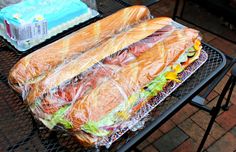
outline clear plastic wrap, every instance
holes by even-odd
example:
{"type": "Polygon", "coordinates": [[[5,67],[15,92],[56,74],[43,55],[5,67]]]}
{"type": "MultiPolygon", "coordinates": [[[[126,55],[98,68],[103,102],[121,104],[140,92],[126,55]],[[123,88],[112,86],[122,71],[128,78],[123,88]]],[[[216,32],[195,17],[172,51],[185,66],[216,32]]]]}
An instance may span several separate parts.
{"type": "Polygon", "coordinates": [[[64,31],[99,15],[96,5],[96,0],[69,0],[71,1],[65,0],[25,0],[19,1],[3,1],[1,5],[3,7],[0,11],[0,28],[1,30],[0,35],[15,47],[18,51],[25,51],[64,31]]]}
{"type": "Polygon", "coordinates": [[[159,93],[163,91],[170,82],[180,83],[182,79],[178,76],[182,71],[199,58],[201,51],[201,38],[198,31],[185,27],[181,27],[169,18],[163,17],[150,19],[150,14],[146,7],[138,6],[134,6],[120,11],[102,20],[88,26],[64,38],[21,59],[12,69],[9,75],[9,83],[16,91],[22,94],[23,99],[25,99],[35,117],[50,129],[59,126],[70,133],[77,137],[83,145],[109,146],[116,137],[112,136],[120,130],[124,130],[133,126],[138,121],[135,117],[137,113],[147,115],[143,111],[142,107],[150,107],[148,101],[159,93]],[[46,50],[52,54],[44,54],[46,50]],[[75,41],[70,41],[76,37],[75,41]],[[125,18],[121,18],[123,14],[125,18]]]}

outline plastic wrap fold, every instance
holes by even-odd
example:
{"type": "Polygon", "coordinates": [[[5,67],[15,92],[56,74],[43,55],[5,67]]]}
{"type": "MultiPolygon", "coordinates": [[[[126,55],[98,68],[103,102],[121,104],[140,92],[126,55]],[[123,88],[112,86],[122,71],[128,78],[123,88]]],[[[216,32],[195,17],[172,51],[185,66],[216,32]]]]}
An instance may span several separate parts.
{"type": "Polygon", "coordinates": [[[36,45],[41,43],[50,38],[64,31],[99,15],[97,11],[96,4],[96,0],[59,0],[7,0],[9,1],[4,0],[0,3],[0,7],[4,7],[0,11],[0,35],[15,47],[18,51],[25,51],[31,48],[36,45]]]}
{"type": "Polygon", "coordinates": [[[11,70],[9,76],[9,82],[13,89],[22,94],[23,99],[27,101],[31,110],[35,117],[51,129],[56,126],[60,126],[77,137],[82,144],[87,145],[99,145],[100,141],[114,133],[117,129],[125,126],[129,124],[135,114],[153,97],[163,90],[166,85],[171,81],[180,82],[178,75],[182,71],[199,57],[201,50],[201,39],[198,31],[188,28],[178,28],[170,18],[163,17],[151,19],[149,11],[145,6],[133,6],[119,11],[76,32],[28,55],[20,60],[11,70]]]}

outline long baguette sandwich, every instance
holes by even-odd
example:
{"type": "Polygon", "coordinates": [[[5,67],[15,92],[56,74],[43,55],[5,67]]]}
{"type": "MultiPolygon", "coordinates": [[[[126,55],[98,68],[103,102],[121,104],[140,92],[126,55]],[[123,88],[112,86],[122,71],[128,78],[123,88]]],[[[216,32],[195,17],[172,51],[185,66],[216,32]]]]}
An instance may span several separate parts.
{"type": "Polygon", "coordinates": [[[121,10],[113,14],[82,29],[77,32],[72,34],[36,51],[25,57],[18,62],[12,69],[9,75],[9,81],[12,86],[17,92],[21,93],[24,91],[28,91],[26,86],[37,82],[44,78],[47,73],[66,60],[73,58],[81,54],[81,53],[102,43],[111,37],[115,34],[128,30],[131,27],[137,24],[150,18],[150,12],[146,7],[142,6],[133,6],[121,10]]]}
{"type": "Polygon", "coordinates": [[[77,58],[64,63],[52,70],[40,81],[30,86],[31,89],[27,97],[28,102],[32,111],[38,119],[42,121],[48,128],[52,128],[57,125],[61,125],[65,128],[71,130],[83,144],[94,145],[100,139],[109,135],[139,111],[148,100],[164,89],[168,82],[173,81],[179,82],[178,78],[178,74],[199,57],[201,49],[200,37],[198,31],[188,28],[180,29],[174,28],[171,18],[157,18],[146,21],[124,32],[120,33],[109,39],[98,47],[90,49],[77,58]]]}
{"type": "Polygon", "coordinates": [[[182,71],[199,57],[201,50],[201,41],[198,31],[188,28],[179,29],[175,27],[171,19],[163,17],[159,18],[149,19],[150,15],[148,10],[144,7],[140,6],[136,6],[128,8],[100,21],[90,25],[79,31],[76,35],[72,35],[43,48],[27,56],[18,62],[12,69],[9,75],[9,81],[11,85],[16,91],[20,92],[27,101],[34,115],[50,129],[58,125],[73,132],[76,136],[83,144],[92,145],[96,144],[101,138],[108,136],[121,126],[140,110],[147,101],[159,93],[171,81],[179,82],[178,74],[182,71]],[[118,19],[123,15],[125,17],[127,14],[135,14],[126,17],[126,19],[118,19]],[[112,20],[116,21],[113,26],[108,26],[112,20]],[[77,42],[79,45],[72,45],[77,42]]]}

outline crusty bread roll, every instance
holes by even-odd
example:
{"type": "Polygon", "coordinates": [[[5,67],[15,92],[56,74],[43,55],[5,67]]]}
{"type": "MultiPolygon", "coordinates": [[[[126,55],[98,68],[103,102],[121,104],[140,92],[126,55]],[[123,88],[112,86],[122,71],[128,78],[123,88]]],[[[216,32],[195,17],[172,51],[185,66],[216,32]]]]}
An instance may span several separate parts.
{"type": "Polygon", "coordinates": [[[126,32],[123,32],[110,39],[102,44],[98,47],[90,50],[84,53],[80,56],[70,62],[59,66],[53,70],[49,72],[47,76],[41,81],[34,85],[28,96],[27,100],[34,103],[35,98],[39,96],[64,83],[70,80],[74,77],[85,71],[92,66],[106,57],[110,56],[118,51],[127,47],[132,44],[141,40],[152,34],[156,31],[168,25],[172,25],[172,19],[164,17],[159,17],[161,18],[157,18],[150,20],[146,21],[130,29],[126,32]]]}
{"type": "MultiPolygon", "coordinates": [[[[142,55],[132,62],[126,66],[118,73],[111,79],[105,82],[97,87],[84,97],[74,103],[69,113],[68,112],[68,117],[73,124],[74,129],[78,131],[81,126],[89,121],[96,122],[100,120],[121,104],[127,101],[128,97],[129,97],[134,93],[142,88],[148,83],[153,80],[157,75],[167,67],[175,63],[178,58],[185,52],[185,50],[192,46],[195,39],[197,38],[198,34],[195,30],[187,29],[183,29],[185,30],[176,31],[170,36],[165,39],[164,41],[160,42],[150,49],[142,54],[142,55]]],[[[92,136],[82,132],[76,136],[81,142],[89,145],[93,145],[99,137],[90,137],[92,136]]]]}
{"type": "Polygon", "coordinates": [[[150,13],[148,9],[144,6],[133,6],[121,10],[117,12],[112,15],[98,21],[78,31],[55,42],[36,51],[21,59],[12,69],[9,74],[9,81],[12,86],[17,92],[21,93],[25,85],[29,84],[34,83],[42,79],[50,70],[54,68],[59,64],[74,57],[87,50],[98,45],[109,38],[115,34],[127,30],[131,26],[150,18],[150,13]]]}

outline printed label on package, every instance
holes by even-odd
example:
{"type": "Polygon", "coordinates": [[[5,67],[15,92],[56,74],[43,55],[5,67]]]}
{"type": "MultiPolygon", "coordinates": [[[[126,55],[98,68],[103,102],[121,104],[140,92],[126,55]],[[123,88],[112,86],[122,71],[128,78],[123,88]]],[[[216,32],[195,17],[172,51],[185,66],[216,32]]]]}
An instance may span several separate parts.
{"type": "Polygon", "coordinates": [[[32,39],[39,38],[47,34],[48,30],[47,25],[47,21],[45,20],[41,20],[43,21],[34,22],[29,24],[25,24],[18,27],[11,24],[7,24],[7,22],[5,22],[6,24],[6,31],[9,37],[14,40],[19,41],[24,41],[32,39]]]}

